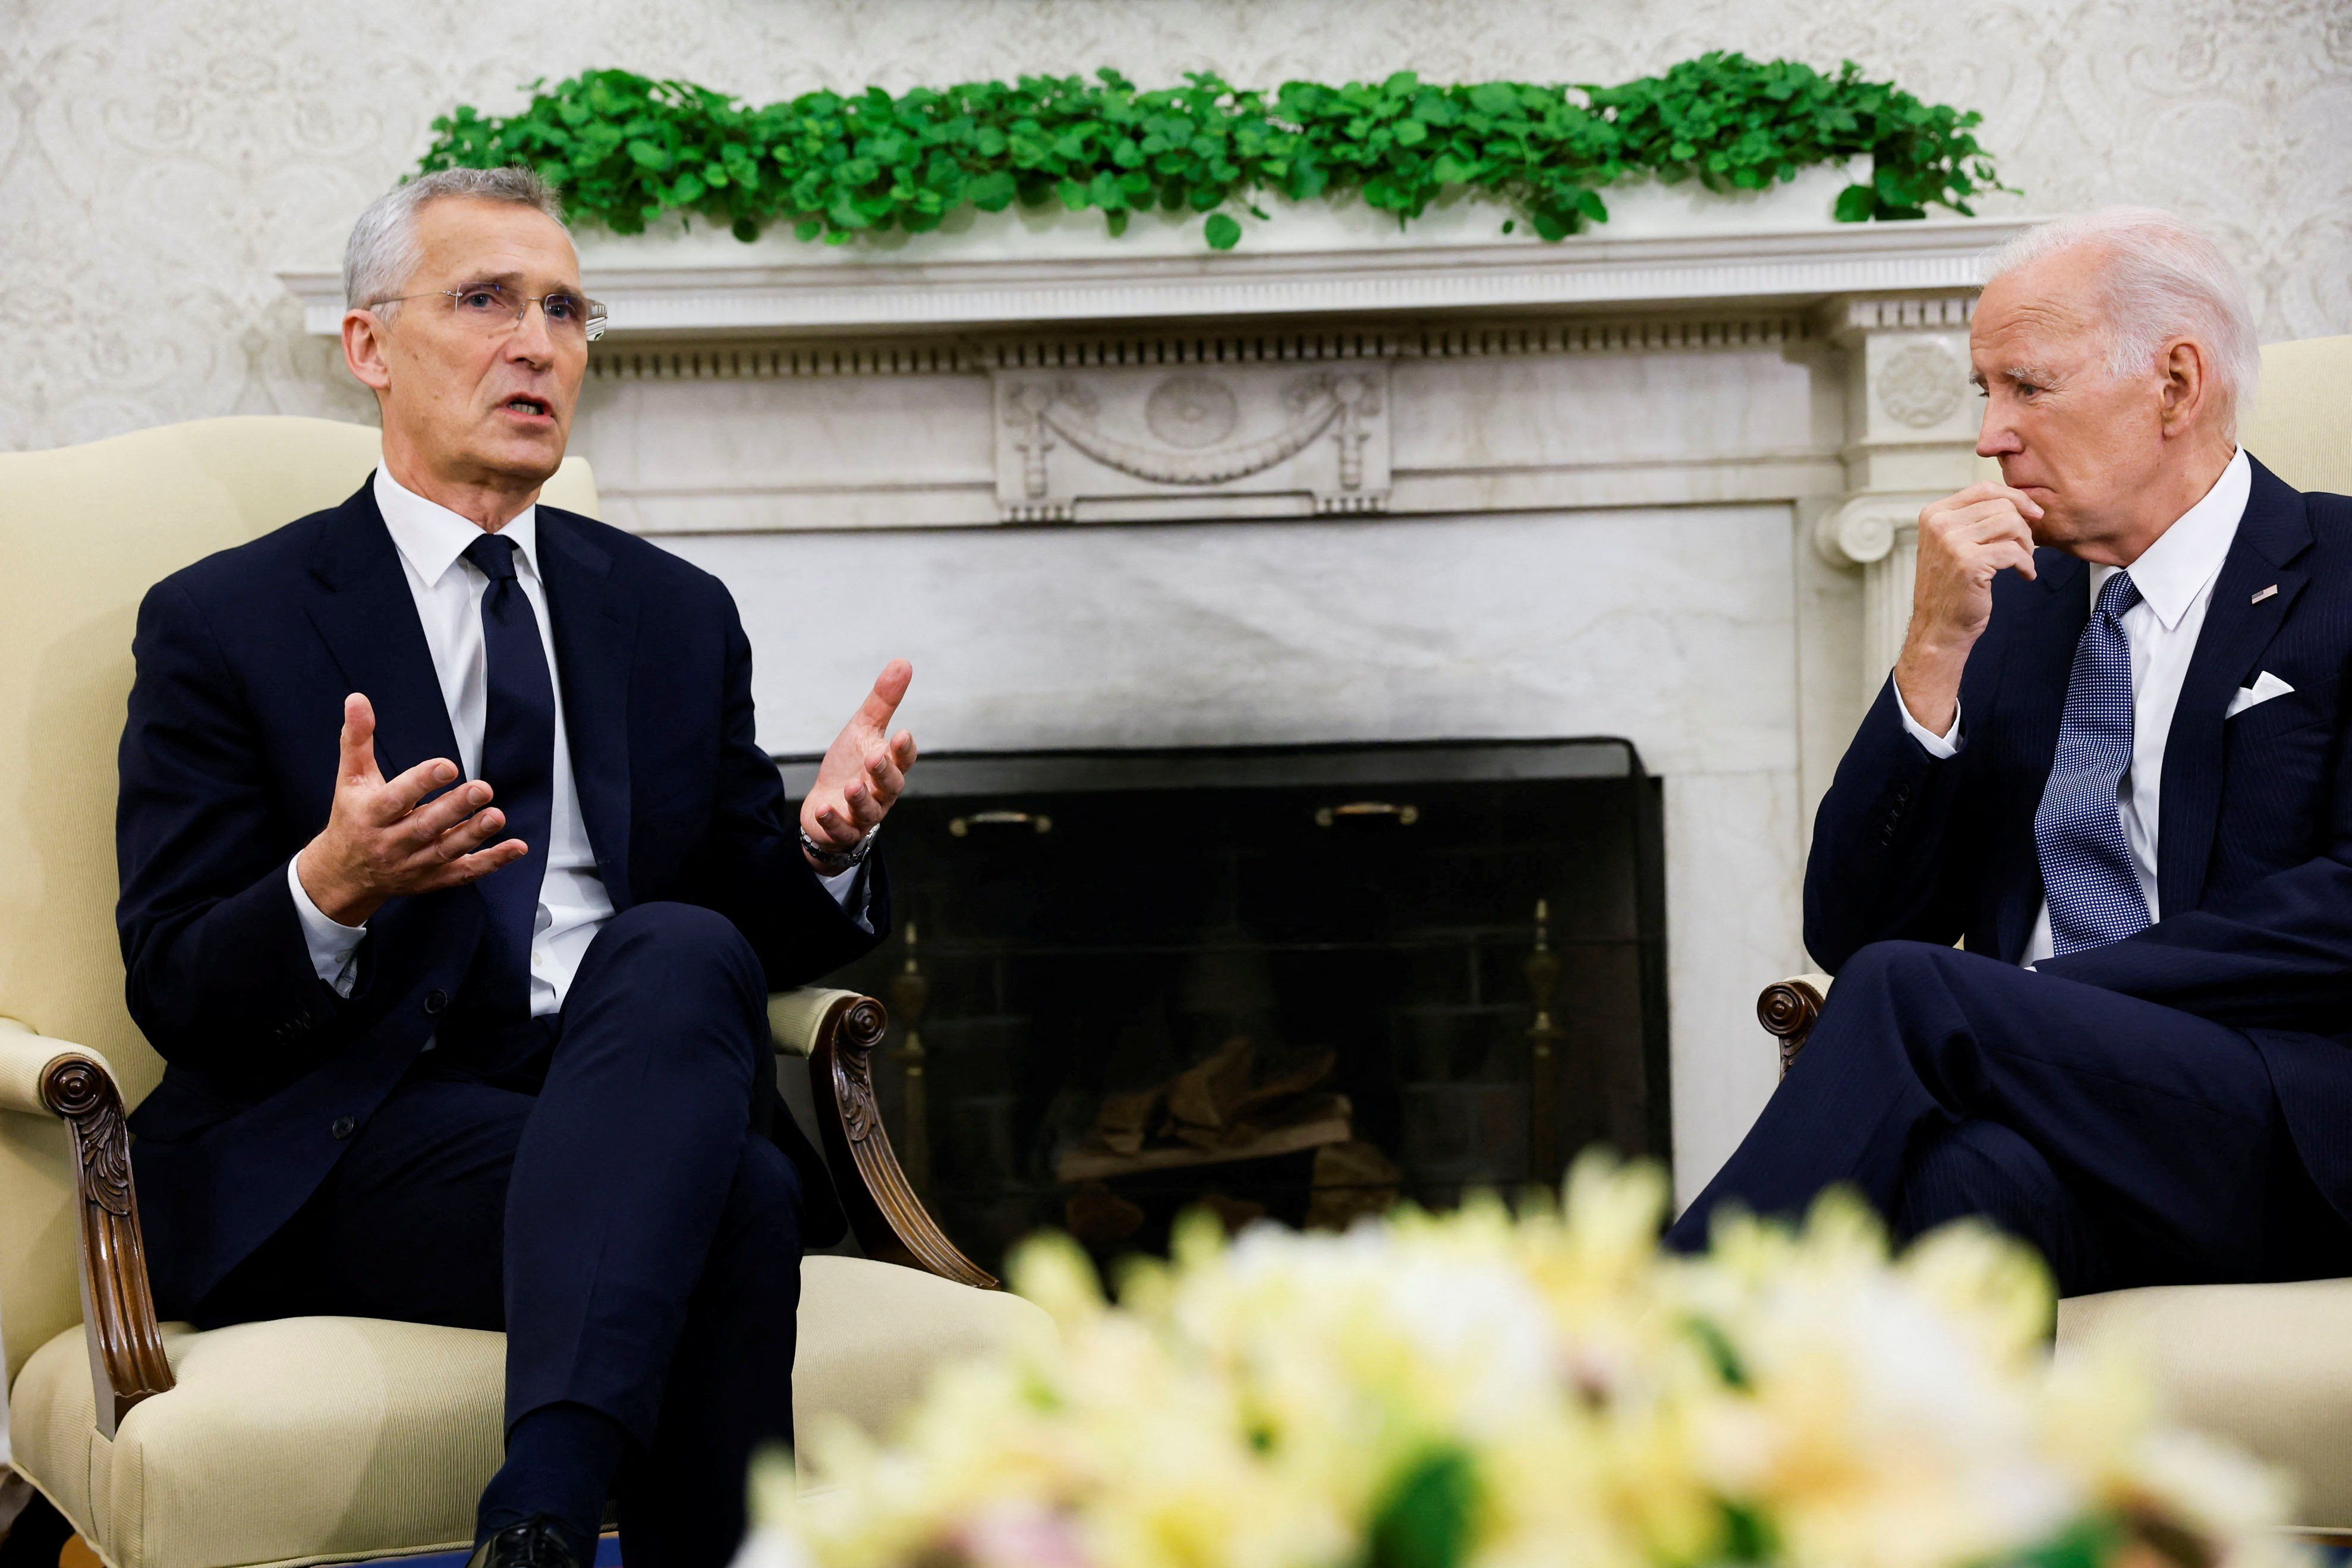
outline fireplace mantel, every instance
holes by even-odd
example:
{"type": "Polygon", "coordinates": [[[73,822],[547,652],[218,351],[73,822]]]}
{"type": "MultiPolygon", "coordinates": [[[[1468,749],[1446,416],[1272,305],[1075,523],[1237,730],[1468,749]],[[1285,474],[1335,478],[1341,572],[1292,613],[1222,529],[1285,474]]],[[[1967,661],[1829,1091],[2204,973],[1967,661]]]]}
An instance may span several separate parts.
{"type": "MultiPolygon", "coordinates": [[[[1917,510],[1975,477],[1965,336],[1982,257],[2034,221],[2019,216],[1839,225],[1824,217],[1850,168],[1821,168],[1764,193],[1730,198],[1649,184],[1612,193],[1610,224],[1555,244],[1502,233],[1504,211],[1467,200],[1443,204],[1406,228],[1359,204],[1285,204],[1231,253],[1203,250],[1195,219],[1143,215],[1121,239],[1103,236],[1098,216],[1046,211],[962,216],[960,228],[839,246],[803,244],[780,229],[750,245],[674,219],[644,237],[583,236],[583,271],[614,323],[593,353],[576,439],[594,460],[610,520],[654,536],[1173,521],[1784,502],[1831,564],[1863,571],[1864,681],[1890,661],[1906,616],[1917,510]]],[[[280,273],[316,333],[340,330],[340,274],[315,267],[280,273]]]]}
{"type": "MultiPolygon", "coordinates": [[[[1124,242],[1088,233],[1083,245],[1042,243],[1027,257],[1012,246],[926,245],[919,260],[898,249],[804,245],[781,235],[747,247],[723,235],[662,237],[641,242],[596,237],[583,245],[583,270],[613,315],[606,342],[633,345],[667,340],[765,340],[1181,321],[1219,325],[1278,317],[1382,320],[1444,312],[1492,315],[1745,302],[1815,303],[1833,296],[1971,289],[1979,256],[2021,230],[2021,220],[1946,218],[1909,223],[1818,224],[1782,229],[1616,237],[1605,229],[1560,242],[1465,243],[1460,228],[1424,243],[1336,244],[1346,236],[1307,235],[1306,247],[1137,254],[1124,242]]],[[[310,268],[281,272],[312,333],[337,333],[343,307],[338,272],[310,268]]]]}

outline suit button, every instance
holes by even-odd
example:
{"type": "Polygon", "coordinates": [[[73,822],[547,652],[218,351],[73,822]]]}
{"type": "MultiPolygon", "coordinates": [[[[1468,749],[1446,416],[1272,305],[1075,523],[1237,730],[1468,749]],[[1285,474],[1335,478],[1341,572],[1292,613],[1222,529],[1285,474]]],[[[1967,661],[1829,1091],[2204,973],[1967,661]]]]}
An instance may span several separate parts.
{"type": "Polygon", "coordinates": [[[337,1141],[347,1140],[355,1130],[357,1124],[354,1119],[349,1116],[343,1116],[335,1120],[331,1128],[331,1134],[337,1141]]]}
{"type": "Polygon", "coordinates": [[[424,1010],[427,1016],[437,1016],[447,1008],[449,998],[446,991],[437,988],[429,992],[424,1001],[424,1010]]]}

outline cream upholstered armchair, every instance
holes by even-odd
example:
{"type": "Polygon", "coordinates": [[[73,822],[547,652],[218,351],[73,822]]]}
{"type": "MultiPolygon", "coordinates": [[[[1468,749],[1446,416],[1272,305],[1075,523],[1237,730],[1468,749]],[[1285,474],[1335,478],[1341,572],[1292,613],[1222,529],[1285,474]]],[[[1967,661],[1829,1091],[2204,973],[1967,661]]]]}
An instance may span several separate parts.
{"type": "MultiPolygon", "coordinates": [[[[201,1568],[341,1561],[458,1548],[470,1542],[475,1498],[499,1462],[502,1439],[503,1335],[345,1318],[291,1319],[204,1331],[153,1321],[121,1117],[159,1079],[162,1066],[129,1017],[113,924],[115,750],[123,719],[134,609],[148,586],[175,568],[347,497],[378,458],[374,429],[309,418],[229,418],[168,427],[52,452],[0,456],[0,1303],[15,1462],[112,1568],[201,1568]]],[[[1002,1292],[939,1233],[907,1184],[875,1114],[868,1063],[886,1020],[878,1004],[846,992],[797,991],[772,999],[779,1050],[809,1058],[820,1137],[866,1258],[812,1257],[804,1268],[795,1403],[803,1424],[832,1412],[877,1428],[916,1392],[933,1362],[1045,1322],[1036,1308],[1002,1292]]],[[[550,502],[593,514],[597,503],[588,466],[575,457],[546,489],[550,502]]]]}
{"type": "MultiPolygon", "coordinates": [[[[2071,1299],[2060,1303],[2057,1333],[2060,1353],[2095,1330],[2123,1328],[2145,1343],[2180,1415],[2196,1425],[2232,1437],[2294,1475],[2300,1483],[2300,1521],[2307,1531],[2336,1537],[2352,1535],[2352,1279],[2280,1284],[2151,1288],[2071,1299]]],[[[2352,335],[2278,344],[2264,349],[2259,401],[2240,434],[2246,449],[2295,488],[2352,495],[2352,335]]],[[[1780,1043],[1783,1070],[1801,1050],[1830,987],[1829,976],[1809,973],[1769,985],[1759,1000],[1759,1021],[1780,1043]]]]}

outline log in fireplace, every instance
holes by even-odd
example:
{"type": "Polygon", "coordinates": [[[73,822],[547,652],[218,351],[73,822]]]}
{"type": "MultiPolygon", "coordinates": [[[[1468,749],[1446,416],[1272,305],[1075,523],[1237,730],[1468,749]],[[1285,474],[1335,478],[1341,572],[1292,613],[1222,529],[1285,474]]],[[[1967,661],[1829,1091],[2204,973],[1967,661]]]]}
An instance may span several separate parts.
{"type": "Polygon", "coordinates": [[[1576,1152],[1594,1141],[1662,1159],[1670,1157],[1660,788],[1622,740],[950,754],[926,758],[887,828],[899,926],[887,945],[837,980],[888,1000],[894,1016],[881,1088],[886,1118],[912,1177],[952,1238],[989,1268],[1030,1230],[1060,1226],[1102,1254],[1163,1247],[1174,1215],[1204,1204],[1235,1225],[1264,1214],[1297,1225],[1338,1226],[1402,1198],[1444,1207],[1471,1191],[1555,1184],[1576,1152]]]}

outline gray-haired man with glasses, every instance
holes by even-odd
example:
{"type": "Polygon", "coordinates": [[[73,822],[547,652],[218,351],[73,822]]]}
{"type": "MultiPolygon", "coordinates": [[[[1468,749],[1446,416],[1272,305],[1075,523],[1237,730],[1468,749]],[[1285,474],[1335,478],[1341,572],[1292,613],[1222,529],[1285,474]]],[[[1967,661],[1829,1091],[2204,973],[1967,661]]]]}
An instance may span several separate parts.
{"type": "Polygon", "coordinates": [[[911,737],[888,729],[912,670],[892,660],[829,752],[796,818],[754,733],[750,651],[732,601],[718,581],[633,536],[536,501],[562,458],[603,308],[585,295],[552,192],[527,170],[441,172],[398,189],[362,216],[346,253],[345,362],[380,403],[384,461],[350,500],[167,578],[142,605],[121,768],[119,915],[131,1010],[169,1068],[131,1124],[159,1305],[206,1324],[291,1314],[352,1314],[507,1331],[507,1459],[480,1500],[477,1563],[577,1568],[591,1561],[608,1496],[617,1496],[631,1568],[725,1563],[740,1539],[745,1462],[758,1443],[787,1439],[801,1250],[842,1228],[824,1167],[775,1096],[764,998],[868,952],[889,924],[887,882],[867,848],[916,757],[911,737]]]}

